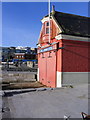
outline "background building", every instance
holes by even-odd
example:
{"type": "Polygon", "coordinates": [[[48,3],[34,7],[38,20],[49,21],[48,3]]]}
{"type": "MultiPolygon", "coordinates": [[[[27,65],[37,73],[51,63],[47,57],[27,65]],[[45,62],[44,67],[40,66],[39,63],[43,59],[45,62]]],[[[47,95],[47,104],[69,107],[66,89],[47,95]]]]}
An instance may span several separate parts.
{"type": "Polygon", "coordinates": [[[19,47],[0,47],[1,52],[2,56],[2,60],[3,62],[10,61],[14,61],[12,62],[20,60],[26,61],[29,60],[36,60],[37,59],[36,55],[37,57],[37,48],[26,47],[22,47],[18,46],[19,47]]]}
{"type": "Polygon", "coordinates": [[[5,62],[8,60],[8,61],[12,61],[13,57],[14,59],[15,47],[1,47],[2,55],[2,61],[5,62]]]}
{"type": "Polygon", "coordinates": [[[19,60],[25,61],[32,60],[36,60],[37,59],[36,55],[37,57],[37,48],[23,47],[17,47],[15,53],[14,60],[13,58],[14,61],[19,60]]]}

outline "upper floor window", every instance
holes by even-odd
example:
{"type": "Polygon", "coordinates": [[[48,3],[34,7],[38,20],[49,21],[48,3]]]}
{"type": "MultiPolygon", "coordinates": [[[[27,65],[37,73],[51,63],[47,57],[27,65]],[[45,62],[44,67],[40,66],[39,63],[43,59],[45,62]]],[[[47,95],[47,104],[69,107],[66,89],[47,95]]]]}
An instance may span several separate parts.
{"type": "Polygon", "coordinates": [[[46,28],[46,34],[50,33],[49,32],[49,28],[46,28]]]}
{"type": "Polygon", "coordinates": [[[47,21],[46,26],[49,26],[49,22],[48,23],[47,21]]]}
{"type": "Polygon", "coordinates": [[[45,34],[49,34],[49,22],[46,22],[45,27],[45,34]]]}
{"type": "Polygon", "coordinates": [[[43,34],[46,35],[44,34],[49,34],[49,31],[51,34],[51,25],[52,25],[51,20],[49,24],[49,21],[48,21],[44,23],[43,26],[44,30],[43,28],[43,34]]]}

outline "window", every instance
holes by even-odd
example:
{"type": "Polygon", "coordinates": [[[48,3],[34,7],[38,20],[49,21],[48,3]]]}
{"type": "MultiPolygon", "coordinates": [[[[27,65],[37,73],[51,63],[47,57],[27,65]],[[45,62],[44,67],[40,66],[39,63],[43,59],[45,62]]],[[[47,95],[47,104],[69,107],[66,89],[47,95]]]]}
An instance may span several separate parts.
{"type": "Polygon", "coordinates": [[[46,34],[50,33],[49,32],[49,28],[46,28],[46,34]]]}
{"type": "Polygon", "coordinates": [[[47,21],[46,26],[49,26],[49,22],[48,23],[47,21]]]}
{"type": "Polygon", "coordinates": [[[42,58],[46,58],[44,56],[44,53],[42,53],[42,58]]]}
{"type": "Polygon", "coordinates": [[[51,53],[53,52],[49,52],[49,54],[48,58],[52,57],[51,53]]]}
{"type": "Polygon", "coordinates": [[[49,27],[51,26],[51,20],[49,25],[49,22],[46,22],[45,25],[45,34],[49,34],[50,31],[51,34],[51,27],[50,30],[49,32],[49,27]]]}

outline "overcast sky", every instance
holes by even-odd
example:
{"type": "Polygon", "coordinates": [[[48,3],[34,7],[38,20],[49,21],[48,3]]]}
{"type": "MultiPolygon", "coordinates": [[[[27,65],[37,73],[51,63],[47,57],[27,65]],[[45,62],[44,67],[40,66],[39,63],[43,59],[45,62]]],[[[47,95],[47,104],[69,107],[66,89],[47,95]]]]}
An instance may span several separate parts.
{"type": "MultiPolygon", "coordinates": [[[[23,46],[36,47],[36,46],[38,39],[41,27],[41,21],[40,21],[44,16],[48,14],[48,3],[46,2],[10,2],[2,3],[2,21],[3,19],[2,26],[2,45],[5,46],[23,46]]],[[[58,11],[68,13],[75,14],[83,16],[88,16],[88,3],[86,2],[58,2],[54,3],[56,2],[50,4],[52,5],[50,6],[55,5],[55,10],[58,11]]]]}

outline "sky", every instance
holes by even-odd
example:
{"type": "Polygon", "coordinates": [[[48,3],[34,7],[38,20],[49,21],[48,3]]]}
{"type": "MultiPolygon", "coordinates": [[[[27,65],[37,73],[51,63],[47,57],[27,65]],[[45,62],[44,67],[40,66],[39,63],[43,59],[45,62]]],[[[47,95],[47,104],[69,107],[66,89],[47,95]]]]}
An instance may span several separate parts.
{"type": "MultiPolygon", "coordinates": [[[[13,46],[17,47],[18,46],[24,46],[33,47],[37,47],[36,45],[38,41],[39,36],[41,28],[41,24],[42,25],[40,20],[46,15],[48,14],[48,3],[46,2],[3,2],[2,5],[2,46],[8,47],[13,46]]],[[[84,16],[88,16],[88,2],[55,2],[51,3],[51,8],[53,4],[54,6],[55,4],[55,10],[58,11],[66,13],[74,14],[84,16]]]]}

